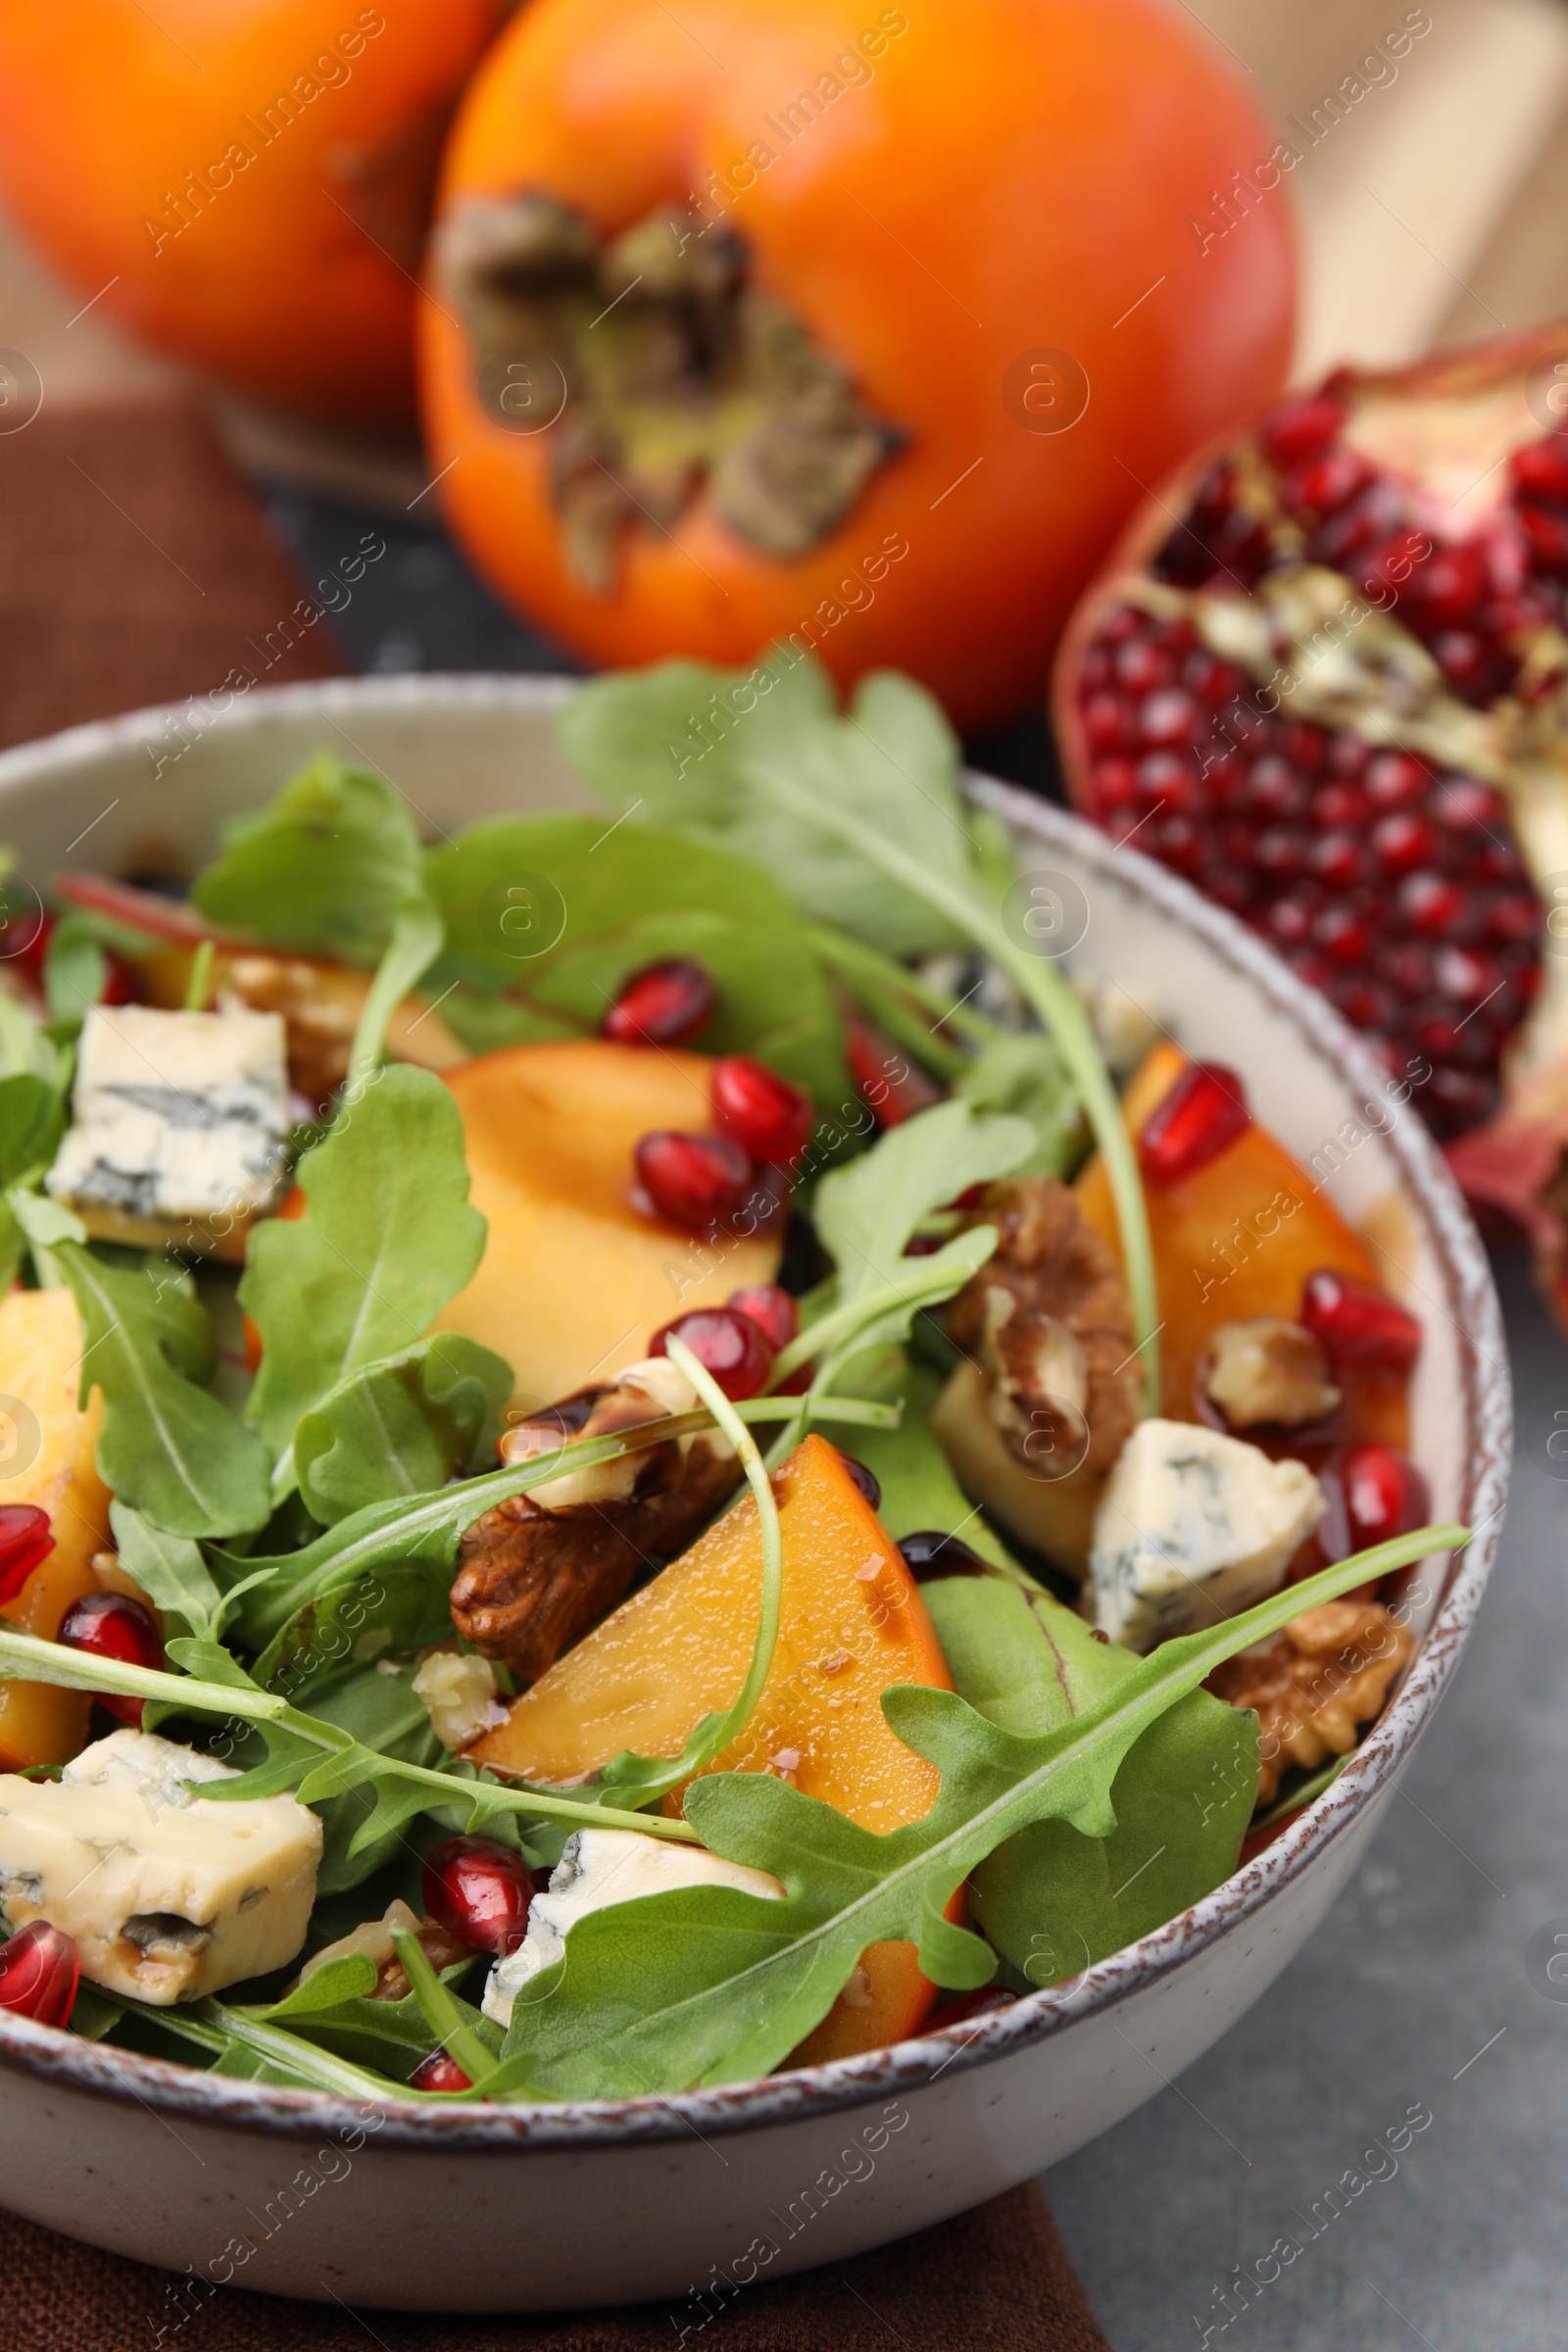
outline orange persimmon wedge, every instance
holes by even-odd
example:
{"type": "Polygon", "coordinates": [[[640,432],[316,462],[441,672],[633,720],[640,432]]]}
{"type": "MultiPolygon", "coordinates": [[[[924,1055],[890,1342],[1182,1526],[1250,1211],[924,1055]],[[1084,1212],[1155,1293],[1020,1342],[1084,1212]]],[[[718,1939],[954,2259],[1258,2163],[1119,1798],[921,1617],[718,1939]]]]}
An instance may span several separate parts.
{"type": "Polygon", "coordinates": [[[710,1241],[640,1211],[632,1202],[634,1146],[651,1130],[710,1130],[710,1056],[587,1038],[524,1045],[475,1057],[446,1075],[463,1116],[472,1202],[489,1220],[485,1254],[470,1284],[437,1316],[437,1328],[458,1331],[493,1348],[514,1365],[516,1401],[536,1408],[643,1355],[654,1332],[685,1310],[723,1302],[738,1288],[773,1280],[779,1262],[781,1220],[769,1235],[710,1241]]]}
{"type": "MultiPolygon", "coordinates": [[[[98,1587],[90,1556],[110,1544],[109,1492],[96,1471],[95,1450],[102,1410],[102,1396],[94,1391],[84,1411],[76,1403],[82,1342],[78,1311],[70,1290],[13,1291],[0,1301],[0,1423],[9,1442],[0,1462],[0,1504],[31,1504],[49,1513],[56,1545],[0,1614],[19,1630],[52,1641],[70,1605],[98,1587]]],[[[86,1743],[91,1696],[39,1682],[0,1681],[0,1771],[68,1761],[86,1743]]]]}
{"type": "MultiPolygon", "coordinates": [[[[1197,1385],[1202,1358],[1213,1333],[1224,1323],[1259,1316],[1298,1317],[1303,1281],[1314,1269],[1331,1268],[1380,1288],[1380,1274],[1369,1250],[1311,1176],[1272,1135],[1254,1121],[1232,1144],[1193,1174],[1167,1187],[1145,1183],[1157,1284],[1164,1413],[1179,1420],[1197,1418],[1197,1385]]],[[[1357,1383],[1358,1435],[1400,1446],[1408,1443],[1402,1376],[1381,1375],[1357,1383]]],[[[1125,1091],[1124,1121],[1134,1139],[1187,1063],[1177,1047],[1164,1042],[1152,1050],[1125,1091]]],[[[1102,1162],[1097,1154],[1077,1180],[1078,1204],[1089,1221],[1119,1250],[1117,1219],[1102,1162]]]]}
{"type": "MultiPolygon", "coordinates": [[[[774,1662],[759,1704],[744,1734],[708,1770],[774,1771],[867,1829],[882,1834],[925,1815],[938,1792],[937,1771],[895,1737],[881,1711],[882,1690],[901,1683],[953,1687],[939,1642],[906,1565],[827,1441],[812,1435],[797,1449],[776,1479],[783,1543],[782,1614],[774,1662]]],[[[654,1756],[677,1754],[698,1720],[730,1704],[743,1682],[756,1635],[761,1569],[760,1534],[755,1501],[748,1495],[680,1557],[612,1614],[513,1704],[507,1720],[466,1751],[472,1762],[536,1781],[561,1782],[595,1771],[623,1749],[654,1756]]],[[[873,1945],[862,1958],[860,1977],[796,2054],[802,2064],[887,2044],[916,2031],[936,1999],[907,1942],[873,1945]]]]}

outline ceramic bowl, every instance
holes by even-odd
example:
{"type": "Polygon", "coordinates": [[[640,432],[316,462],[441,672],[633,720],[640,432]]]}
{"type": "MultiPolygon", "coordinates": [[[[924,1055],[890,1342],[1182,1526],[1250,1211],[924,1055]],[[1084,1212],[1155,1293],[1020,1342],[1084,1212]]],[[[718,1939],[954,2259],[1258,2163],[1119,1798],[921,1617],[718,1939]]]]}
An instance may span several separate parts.
{"type": "MultiPolygon", "coordinates": [[[[193,2277],[188,2302],[213,2281],[362,2305],[464,2310],[556,2308],[648,2299],[666,2305],[676,2341],[699,2331],[740,2285],[875,2246],[982,2201],[1069,2153],[1158,2091],[1224,2033],[1300,1949],[1365,1854],[1391,1791],[1458,1663],[1495,1552],[1509,1455],[1509,1393],[1498,1311],[1482,1248],[1439,1154],[1412,1111],[1391,1106],[1381,1071],[1335,1014],[1237,923],[1161,868],[1021,791],[974,776],[972,793],[1012,826],[1027,868],[1065,877],[1084,894],[1089,928],[1070,962],[1079,973],[1115,982],[1193,1051],[1244,1072],[1259,1116],[1315,1169],[1348,1218],[1372,1218],[1426,1337],[1414,1393],[1414,1450],[1431,1484],[1434,1518],[1459,1517],[1480,1531],[1460,1560],[1429,1563],[1418,1649],[1396,1699],[1345,1773],[1264,1851],[1183,1916],[1064,1984],[983,2020],[853,2060],[681,2096],[474,2111],[395,2102],[378,2109],[162,2064],[0,2014],[0,2202],[67,2232],[193,2277]]],[[[553,724],[569,683],[509,676],[339,681],[253,694],[221,714],[150,711],[75,730],[0,755],[0,836],[35,877],[71,861],[124,871],[154,860],[189,871],[213,853],[225,818],[260,803],[319,744],[390,775],[432,835],[497,810],[590,806],[557,751],[553,724]]]]}

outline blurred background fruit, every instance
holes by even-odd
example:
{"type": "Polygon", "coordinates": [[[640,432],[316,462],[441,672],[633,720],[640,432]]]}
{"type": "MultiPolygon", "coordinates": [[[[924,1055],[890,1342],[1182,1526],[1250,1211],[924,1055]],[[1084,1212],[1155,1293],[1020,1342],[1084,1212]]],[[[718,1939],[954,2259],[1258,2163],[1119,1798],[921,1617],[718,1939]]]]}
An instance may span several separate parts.
{"type": "Polygon", "coordinates": [[[732,662],[792,632],[845,680],[877,663],[912,670],[969,726],[1005,715],[1036,690],[1064,612],[1143,483],[1283,381],[1294,327],[1295,265],[1288,200],[1261,204],[1243,238],[1200,240],[1189,221],[1239,168],[1267,161],[1275,141],[1225,56],[1152,0],[929,0],[916,11],[867,8],[858,35],[818,0],[709,0],[676,18],[657,0],[537,0],[504,34],[469,86],[448,151],[420,339],[428,465],[459,541],[505,599],[591,661],[627,663],[678,652],[732,662]]]}
{"type": "Polygon", "coordinates": [[[458,94],[502,14],[501,0],[388,0],[385,9],[341,0],[163,0],[155,16],[132,0],[75,0],[61,10],[9,0],[0,9],[0,186],[16,219],[78,294],[152,343],[207,370],[225,385],[311,416],[381,424],[407,417],[412,404],[410,341],[414,288],[443,137],[458,94]]]}

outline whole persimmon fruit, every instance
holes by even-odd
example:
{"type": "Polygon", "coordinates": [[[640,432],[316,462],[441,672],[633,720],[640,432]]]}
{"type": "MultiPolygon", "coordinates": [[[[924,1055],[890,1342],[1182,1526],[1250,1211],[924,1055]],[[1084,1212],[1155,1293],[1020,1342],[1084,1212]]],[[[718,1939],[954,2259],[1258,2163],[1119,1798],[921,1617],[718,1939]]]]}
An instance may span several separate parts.
{"type": "Polygon", "coordinates": [[[457,95],[503,13],[501,0],[161,0],[152,12],[129,0],[73,0],[63,10],[7,0],[0,7],[0,190],[19,223],[76,290],[133,331],[251,396],[318,416],[388,423],[412,412],[412,320],[416,279],[442,140],[457,95]]]}
{"type": "Polygon", "coordinates": [[[455,531],[501,595],[585,657],[618,664],[680,653],[734,664],[774,639],[815,650],[842,682],[882,663],[912,671],[968,726],[1004,714],[1041,688],[1056,631],[1125,514],[1167,464],[1278,388],[1290,351],[1296,278],[1285,160],[1221,53],[1155,0],[929,0],[843,11],[803,0],[534,0],[498,40],[467,90],[448,148],[420,332],[421,400],[430,464],[455,531]]]}

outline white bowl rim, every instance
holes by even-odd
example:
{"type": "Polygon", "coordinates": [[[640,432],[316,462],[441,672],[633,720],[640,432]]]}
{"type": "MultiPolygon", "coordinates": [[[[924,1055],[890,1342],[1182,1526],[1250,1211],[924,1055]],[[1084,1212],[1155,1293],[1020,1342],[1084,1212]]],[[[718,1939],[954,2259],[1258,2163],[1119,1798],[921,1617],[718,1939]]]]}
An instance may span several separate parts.
{"type": "MultiPolygon", "coordinates": [[[[1218,1888],[1170,1922],[1084,1971],[1067,1990],[1045,1988],[996,2012],[851,2059],[685,2093],[491,2108],[352,2098],[227,2078],[93,2041],[0,2011],[0,2064],[90,2094],[134,2099],[149,2108],[295,2140],[363,2128],[373,2112],[377,2143],[446,2155],[649,2143],[784,2125],[916,2091],[949,2070],[984,2066],[1126,2001],[1250,1918],[1307,1869],[1383,1792],[1436,1709],[1469,1638],[1496,1553],[1506,1496],[1511,1440],[1511,1395],[1501,1315],[1484,1248],[1438,1148],[1418,1118],[1398,1121],[1384,1136],[1446,1277],[1459,1343],[1465,1420],[1471,1434],[1458,1510],[1476,1534],[1449,1565],[1441,1602],[1395,1701],[1330,1788],[1218,1888]]],[[[966,770],[971,797],[1045,845],[1055,844],[1197,935],[1226,966],[1292,1021],[1311,1054],[1365,1100],[1378,1094],[1384,1072],[1328,1002],[1309,989],[1240,921],[1170,871],[1040,796],[966,770]]],[[[560,708],[581,681],[544,673],[422,673],[398,677],[337,678],[261,689],[202,724],[205,733],[250,732],[256,716],[473,707],[560,708]]],[[[0,808],[7,787],[163,739],[182,708],[158,706],[0,751],[0,808]]]]}

